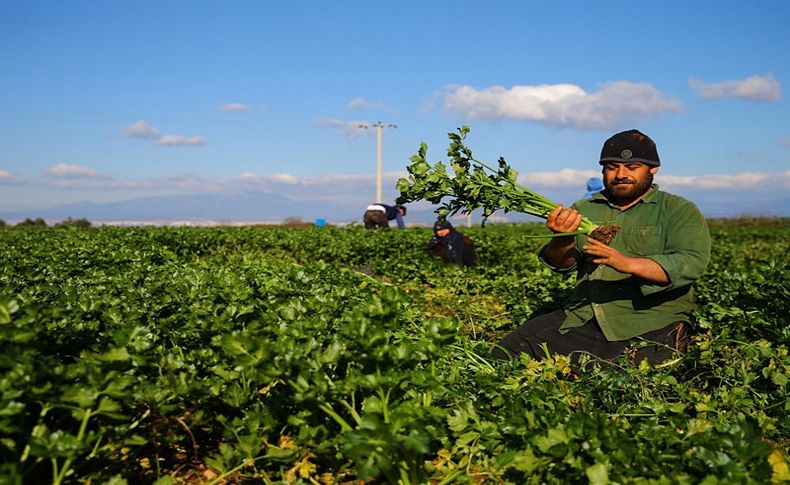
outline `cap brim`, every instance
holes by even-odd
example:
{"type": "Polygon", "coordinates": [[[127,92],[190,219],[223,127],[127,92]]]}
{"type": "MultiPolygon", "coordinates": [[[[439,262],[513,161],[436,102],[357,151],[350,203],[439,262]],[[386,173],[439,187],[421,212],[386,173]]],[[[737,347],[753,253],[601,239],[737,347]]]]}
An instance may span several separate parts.
{"type": "Polygon", "coordinates": [[[600,159],[599,164],[603,165],[608,162],[627,163],[641,163],[650,166],[660,166],[660,161],[649,160],[645,159],[637,158],[630,158],[626,159],[617,157],[607,157],[600,159]]]}

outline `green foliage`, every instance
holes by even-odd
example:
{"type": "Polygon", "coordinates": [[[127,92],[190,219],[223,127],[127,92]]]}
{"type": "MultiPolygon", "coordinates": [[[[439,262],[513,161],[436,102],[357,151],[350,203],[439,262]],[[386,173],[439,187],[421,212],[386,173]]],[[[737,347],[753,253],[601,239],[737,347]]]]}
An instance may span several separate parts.
{"type": "Polygon", "coordinates": [[[494,361],[489,349],[504,333],[534,315],[559,307],[574,282],[542,268],[535,256],[541,224],[493,225],[465,230],[476,241],[481,264],[468,269],[439,263],[424,253],[429,227],[390,232],[347,228],[93,228],[89,230],[1,231],[0,238],[0,474],[10,483],[248,483],[336,483],[365,480],[371,483],[763,483],[789,479],[787,450],[790,445],[787,279],[788,224],[757,227],[714,225],[712,266],[696,286],[699,324],[690,353],[656,368],[627,361],[594,363],[580,376],[573,375],[567,359],[494,361]]]}
{"type": "Polygon", "coordinates": [[[73,219],[70,217],[54,225],[57,227],[61,226],[69,227],[86,228],[92,226],[92,223],[88,220],[84,218],[77,219],[73,219]]]}
{"type": "MultiPolygon", "coordinates": [[[[410,158],[412,164],[407,167],[410,177],[399,179],[396,186],[400,193],[397,202],[401,204],[422,200],[426,200],[434,204],[442,204],[435,211],[441,220],[460,212],[469,213],[478,208],[483,208],[483,222],[497,210],[522,212],[545,219],[559,205],[517,182],[518,172],[510,167],[501,156],[498,160],[498,168],[494,169],[474,158],[471,150],[465,144],[465,140],[470,130],[466,125],[458,129],[458,133],[448,133],[450,144],[447,150],[452,176],[448,171],[446,165],[441,162],[431,165],[426,159],[427,145],[422,143],[417,154],[410,158]]],[[[589,234],[598,226],[583,217],[578,233],[589,234]]]]}
{"type": "Polygon", "coordinates": [[[15,227],[47,227],[47,223],[44,219],[39,217],[35,219],[28,218],[16,224],[15,227]]]}

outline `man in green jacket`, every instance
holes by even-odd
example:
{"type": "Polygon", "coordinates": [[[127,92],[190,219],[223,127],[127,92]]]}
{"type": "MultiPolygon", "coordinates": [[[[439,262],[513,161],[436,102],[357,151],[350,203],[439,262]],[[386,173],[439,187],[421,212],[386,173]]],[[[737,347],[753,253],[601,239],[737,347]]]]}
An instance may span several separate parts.
{"type": "Polygon", "coordinates": [[[542,359],[546,353],[568,355],[576,363],[584,353],[607,360],[615,359],[631,348],[636,362],[646,359],[652,363],[659,363],[682,351],[686,344],[694,307],[692,283],[703,274],[709,262],[711,241],[706,221],[697,207],[686,199],[659,190],[653,179],[660,165],[656,144],[648,137],[635,129],[613,135],[604,144],[600,159],[605,189],[588,199],[579,200],[569,208],[559,206],[548,217],[546,225],[554,233],[573,232],[579,227],[582,215],[597,223],[620,226],[609,245],[586,236],[557,236],[541,249],[539,256],[542,262],[555,271],[563,273],[577,271],[577,284],[571,300],[564,309],[533,318],[502,339],[492,352],[494,356],[505,359],[525,352],[542,359]]]}

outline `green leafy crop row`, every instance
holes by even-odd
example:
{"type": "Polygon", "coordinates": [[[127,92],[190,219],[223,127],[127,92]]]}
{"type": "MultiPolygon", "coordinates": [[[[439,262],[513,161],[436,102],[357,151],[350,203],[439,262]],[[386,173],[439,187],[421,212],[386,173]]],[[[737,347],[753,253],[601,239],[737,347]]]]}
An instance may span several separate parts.
{"type": "Polygon", "coordinates": [[[499,337],[532,315],[560,306],[573,282],[541,267],[535,256],[542,225],[493,225],[465,229],[477,243],[480,265],[470,268],[442,264],[424,254],[430,228],[370,232],[357,228],[16,228],[0,231],[0,483],[438,483],[767,483],[788,480],[790,340],[787,280],[788,224],[766,227],[715,226],[712,267],[696,285],[699,321],[689,354],[656,368],[627,361],[598,362],[578,377],[565,359],[494,361],[488,353],[499,337]]]}

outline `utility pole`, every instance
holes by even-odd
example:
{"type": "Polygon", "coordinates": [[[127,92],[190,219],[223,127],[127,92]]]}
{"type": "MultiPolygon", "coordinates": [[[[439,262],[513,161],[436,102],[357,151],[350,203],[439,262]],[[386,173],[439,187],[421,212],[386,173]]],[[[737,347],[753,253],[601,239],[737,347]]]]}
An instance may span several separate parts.
{"type": "Polygon", "coordinates": [[[397,125],[391,123],[385,124],[380,121],[372,125],[366,124],[357,125],[361,128],[368,129],[374,126],[377,130],[377,166],[376,189],[376,203],[381,203],[382,202],[382,134],[384,128],[397,128],[397,125]]]}

